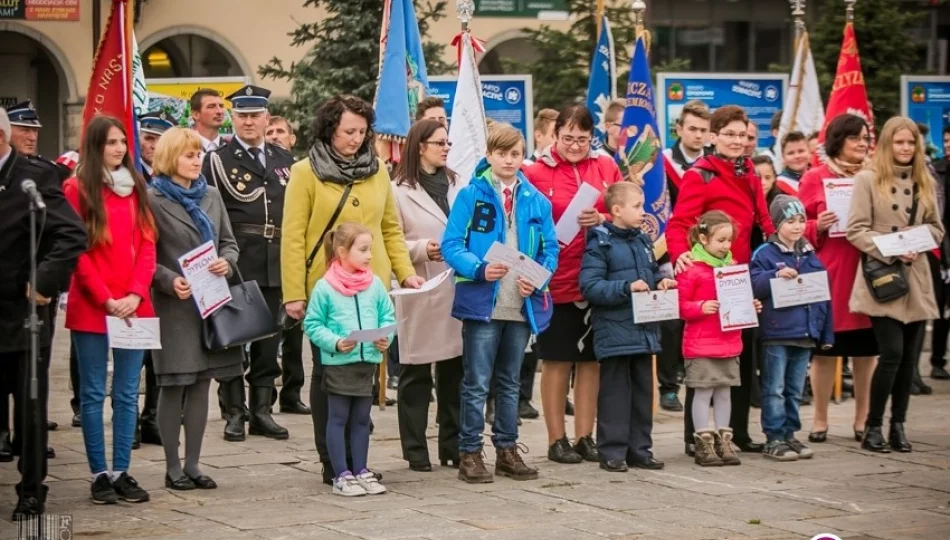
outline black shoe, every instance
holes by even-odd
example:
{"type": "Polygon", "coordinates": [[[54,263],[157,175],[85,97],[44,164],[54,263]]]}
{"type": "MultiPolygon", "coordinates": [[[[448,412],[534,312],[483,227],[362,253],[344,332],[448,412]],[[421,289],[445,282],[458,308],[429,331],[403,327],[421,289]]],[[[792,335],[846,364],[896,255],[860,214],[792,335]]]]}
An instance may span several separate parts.
{"type": "Polygon", "coordinates": [[[917,380],[916,384],[919,388],[920,395],[931,395],[933,392],[933,388],[925,383],[921,380],[917,380]]]}
{"type": "Polygon", "coordinates": [[[54,431],[58,429],[58,423],[56,422],[51,421],[47,421],[47,430],[50,431],[54,431]]]}
{"type": "Polygon", "coordinates": [[[672,412],[683,412],[683,406],[676,393],[670,392],[661,396],[660,401],[660,407],[664,410],[672,412]]]}
{"type": "Polygon", "coordinates": [[[931,378],[937,380],[950,380],[950,373],[943,367],[933,367],[931,373],[931,378]]]}
{"type": "Polygon", "coordinates": [[[609,472],[628,472],[628,466],[625,460],[609,460],[607,461],[600,461],[600,468],[605,470],[609,472]]]}
{"type": "Polygon", "coordinates": [[[216,489],[218,487],[215,481],[210,477],[204,474],[202,474],[196,477],[192,477],[186,473],[185,473],[189,480],[194,484],[197,489],[206,490],[216,489]]]}
{"type": "Polygon", "coordinates": [[[689,457],[695,457],[696,451],[696,447],[695,443],[685,443],[684,453],[689,457]]]}
{"type": "Polygon", "coordinates": [[[894,450],[903,453],[907,453],[912,452],[912,446],[906,436],[903,423],[892,422],[891,425],[888,440],[889,446],[894,450]]]}
{"type": "Polygon", "coordinates": [[[12,516],[12,521],[17,522],[41,515],[45,513],[45,505],[39,501],[36,497],[21,497],[18,501],[12,516]]]}
{"type": "Polygon", "coordinates": [[[184,491],[194,490],[197,486],[191,479],[186,476],[183,476],[174,480],[166,473],[165,480],[164,478],[165,487],[173,490],[184,491]]]}
{"type": "Polygon", "coordinates": [[[118,498],[126,502],[137,503],[147,502],[150,498],[148,492],[141,488],[136,480],[128,474],[123,471],[113,484],[114,491],[118,498]]]}
{"type": "Polygon", "coordinates": [[[488,426],[493,426],[495,421],[495,407],[494,400],[488,400],[486,404],[485,413],[485,424],[488,426]]]}
{"type": "Polygon", "coordinates": [[[594,462],[600,462],[600,456],[596,444],[590,435],[588,435],[579,439],[573,448],[575,452],[581,456],[585,461],[594,462]]]}
{"type": "Polygon", "coordinates": [[[328,463],[324,463],[322,469],[322,481],[324,484],[332,486],[333,482],[335,476],[332,468],[328,463]]]}
{"type": "Polygon", "coordinates": [[[657,460],[652,457],[646,460],[638,459],[634,459],[629,457],[626,461],[629,466],[631,467],[650,470],[662,470],[665,466],[664,462],[657,460]]]}
{"type": "Polygon", "coordinates": [[[12,462],[14,456],[9,434],[8,432],[0,432],[0,462],[12,462]]]}
{"type": "Polygon", "coordinates": [[[734,441],[736,446],[743,452],[756,453],[761,453],[765,445],[762,443],[757,443],[751,440],[747,440],[749,441],[737,442],[734,441]]]}
{"type": "Polygon", "coordinates": [[[280,408],[280,412],[284,414],[311,415],[311,411],[310,407],[303,403],[300,399],[296,399],[295,402],[281,402],[280,408]]]}
{"type": "Polygon", "coordinates": [[[568,439],[564,436],[549,447],[547,458],[551,461],[564,464],[577,464],[583,462],[583,457],[573,449],[568,439]]]}
{"type": "Polygon", "coordinates": [[[116,504],[118,501],[118,497],[108,473],[104,473],[97,476],[91,486],[92,503],[101,505],[106,504],[116,504]]]}
{"type": "Polygon", "coordinates": [[[574,416],[575,412],[575,409],[573,404],[569,398],[567,400],[566,398],[565,411],[565,415],[568,416],[574,416]]]}
{"type": "Polygon", "coordinates": [[[399,376],[392,376],[388,378],[387,383],[387,389],[392,390],[397,390],[398,388],[399,380],[399,376]]]}
{"type": "Polygon", "coordinates": [[[520,418],[527,419],[535,419],[539,418],[540,414],[531,404],[529,401],[520,401],[519,404],[518,414],[520,418]]]}
{"type": "Polygon", "coordinates": [[[817,432],[813,432],[809,433],[808,437],[808,441],[814,443],[822,443],[826,442],[827,438],[827,428],[826,430],[817,432]]]}
{"type": "Polygon", "coordinates": [[[144,444],[148,444],[161,446],[162,444],[160,432],[157,423],[155,416],[147,419],[143,416],[140,429],[141,435],[141,442],[144,444]]]}
{"type": "Polygon", "coordinates": [[[259,435],[278,440],[285,440],[289,438],[289,433],[287,429],[277,424],[274,420],[270,413],[271,405],[271,397],[273,393],[273,388],[267,387],[251,387],[250,402],[251,417],[248,427],[248,431],[250,435],[259,435]]]}
{"type": "Polygon", "coordinates": [[[890,450],[887,445],[883,435],[881,426],[875,427],[868,427],[861,445],[862,449],[879,453],[890,453],[890,450]]]}
{"type": "Polygon", "coordinates": [[[417,472],[430,472],[433,470],[430,462],[427,461],[423,462],[410,462],[409,465],[410,470],[417,472]]]}
{"type": "Polygon", "coordinates": [[[81,426],[81,416],[79,413],[75,413],[72,418],[71,422],[71,426],[75,428],[80,428],[81,426]]]}

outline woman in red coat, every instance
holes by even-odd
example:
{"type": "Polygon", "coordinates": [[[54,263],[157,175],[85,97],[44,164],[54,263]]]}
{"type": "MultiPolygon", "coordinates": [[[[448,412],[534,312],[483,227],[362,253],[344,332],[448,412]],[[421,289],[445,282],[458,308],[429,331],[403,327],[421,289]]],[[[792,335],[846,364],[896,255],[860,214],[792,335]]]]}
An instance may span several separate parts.
{"type": "Polygon", "coordinates": [[[551,200],[554,222],[558,222],[582,185],[586,183],[602,193],[594,206],[584,209],[576,219],[582,230],[566,245],[561,244],[558,267],[549,284],[555,306],[550,327],[537,338],[538,357],[543,359],[541,383],[542,402],[549,441],[548,459],[561,463],[579,463],[583,460],[598,462],[599,458],[592,436],[599,392],[599,365],[594,354],[590,309],[579,289],[579,272],[586,245],[586,230],[602,223],[607,217],[603,194],[610,185],[623,180],[617,164],[608,156],[591,149],[594,126],[593,116],[585,106],[575,105],[562,110],[555,123],[555,143],[544,150],[536,162],[525,170],[526,177],[543,194],[551,200]],[[565,424],[566,392],[572,367],[576,367],[575,380],[575,443],[572,447],[566,435],[565,424]]]}
{"type": "Polygon", "coordinates": [[[106,392],[109,349],[106,318],[154,317],[150,296],[150,286],[156,266],[155,253],[156,228],[147,202],[145,181],[134,169],[123,124],[115,118],[100,116],[91,121],[87,127],[77,175],[64,183],[64,194],[87,226],[91,247],[79,260],[70,285],[65,327],[71,330],[79,368],[81,421],[87,457],[93,477],[92,498],[95,504],[116,503],[119,499],[129,502],[145,502],[150,497],[128,473],[137,416],[139,380],[144,354],[142,350],[112,349],[114,365],[111,401],[113,410],[113,462],[111,470],[106,462],[103,420],[103,406],[106,392]]]}
{"type": "Polygon", "coordinates": [[[869,404],[870,381],[874,371],[878,349],[876,339],[867,316],[849,311],[849,302],[860,262],[861,254],[845,237],[836,225],[844,225],[848,218],[826,210],[825,180],[850,178],[864,167],[869,147],[869,131],[867,123],[858,116],[846,114],[834,119],[827,128],[825,149],[828,158],[826,163],[806,173],[801,181],[799,196],[805,206],[807,219],[817,227],[816,252],[828,272],[835,337],[833,348],[813,357],[810,373],[815,407],[812,429],[808,440],[818,443],[826,441],[828,426],[828,405],[833,389],[836,357],[851,357],[852,366],[855,407],[853,427],[856,440],[862,440],[869,404]]]}

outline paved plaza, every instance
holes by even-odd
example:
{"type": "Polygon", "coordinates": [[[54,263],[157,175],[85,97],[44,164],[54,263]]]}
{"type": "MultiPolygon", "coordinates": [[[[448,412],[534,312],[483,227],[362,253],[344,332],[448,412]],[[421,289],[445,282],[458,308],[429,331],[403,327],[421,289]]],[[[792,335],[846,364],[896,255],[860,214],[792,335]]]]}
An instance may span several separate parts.
{"type": "MultiPolygon", "coordinates": [[[[73,515],[74,538],[183,540],[304,539],[311,540],[396,539],[464,540],[723,539],[759,538],[799,540],[830,532],[844,539],[950,539],[950,383],[931,380],[935,394],[913,398],[907,432],[916,450],[909,454],[874,455],[861,451],[851,437],[852,400],[831,407],[832,427],[827,443],[814,446],[816,454],[813,460],[787,464],[768,461],[758,455],[743,455],[741,467],[701,469],[682,453],[682,414],[659,413],[654,432],[655,454],[667,463],[665,471],[634,471],[616,475],[599,470],[596,464],[561,465],[546,461],[546,435],[543,420],[525,421],[520,437],[530,450],[525,461],[540,469],[540,480],[527,482],[498,478],[494,484],[468,485],[456,480],[456,470],[436,467],[433,473],[414,473],[401,458],[395,407],[372,413],[377,428],[371,442],[370,465],[383,473],[388,495],[347,499],[331,495],[330,488],[322,484],[309,416],[275,415],[292,432],[288,442],[251,437],[244,443],[228,443],[222,440],[223,423],[212,403],[201,465],[221,486],[215,491],[173,492],[163,488],[164,464],[161,447],[146,445],[134,452],[132,473],[153,497],[149,504],[94,506],[89,499],[90,478],[80,429],[70,427],[67,332],[58,332],[54,358],[50,415],[61,427],[50,438],[58,456],[50,462],[48,512],[73,515]]],[[[14,504],[15,465],[0,465],[0,540],[16,539],[16,527],[9,520],[14,504]]],[[[811,407],[803,408],[803,424],[810,425],[811,407]]],[[[753,433],[758,433],[758,409],[753,409],[753,433]]],[[[493,464],[494,452],[488,444],[487,451],[493,464]]]]}

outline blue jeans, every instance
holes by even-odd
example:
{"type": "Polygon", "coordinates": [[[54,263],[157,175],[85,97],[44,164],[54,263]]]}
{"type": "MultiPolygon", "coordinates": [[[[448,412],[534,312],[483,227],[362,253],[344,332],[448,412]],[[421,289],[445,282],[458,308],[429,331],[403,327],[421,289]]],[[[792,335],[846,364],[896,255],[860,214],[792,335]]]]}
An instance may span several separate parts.
{"type": "MultiPolygon", "coordinates": [[[[103,411],[107,383],[108,345],[108,335],[74,331],[71,336],[76,349],[80,384],[80,407],[85,448],[91,471],[94,475],[109,470],[106,462],[103,411]]],[[[114,368],[111,401],[113,412],[113,472],[127,472],[129,468],[132,446],[138,415],[138,390],[144,355],[143,350],[113,349],[114,368]]]]}
{"type": "Polygon", "coordinates": [[[516,444],[518,436],[518,405],[520,385],[520,372],[526,346],[531,333],[528,323],[496,320],[485,322],[467,320],[463,322],[463,376],[461,392],[459,451],[463,453],[480,452],[483,446],[482,433],[484,429],[484,410],[492,377],[496,378],[495,417],[492,442],[497,449],[510,448],[516,444]]]}
{"type": "Polygon", "coordinates": [[[768,441],[782,441],[791,438],[801,427],[799,412],[800,404],[812,350],[794,346],[766,345],[765,350],[765,361],[763,367],[761,424],[768,441]]]}

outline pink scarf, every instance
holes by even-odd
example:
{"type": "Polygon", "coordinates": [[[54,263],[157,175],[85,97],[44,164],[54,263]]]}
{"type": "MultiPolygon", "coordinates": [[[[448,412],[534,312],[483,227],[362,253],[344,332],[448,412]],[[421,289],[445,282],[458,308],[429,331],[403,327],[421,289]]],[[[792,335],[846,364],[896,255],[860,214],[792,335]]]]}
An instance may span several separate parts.
{"type": "Polygon", "coordinates": [[[370,270],[359,270],[354,273],[349,272],[343,268],[339,260],[334,260],[324,277],[334,289],[345,296],[353,296],[369,288],[373,281],[374,275],[370,270]]]}

